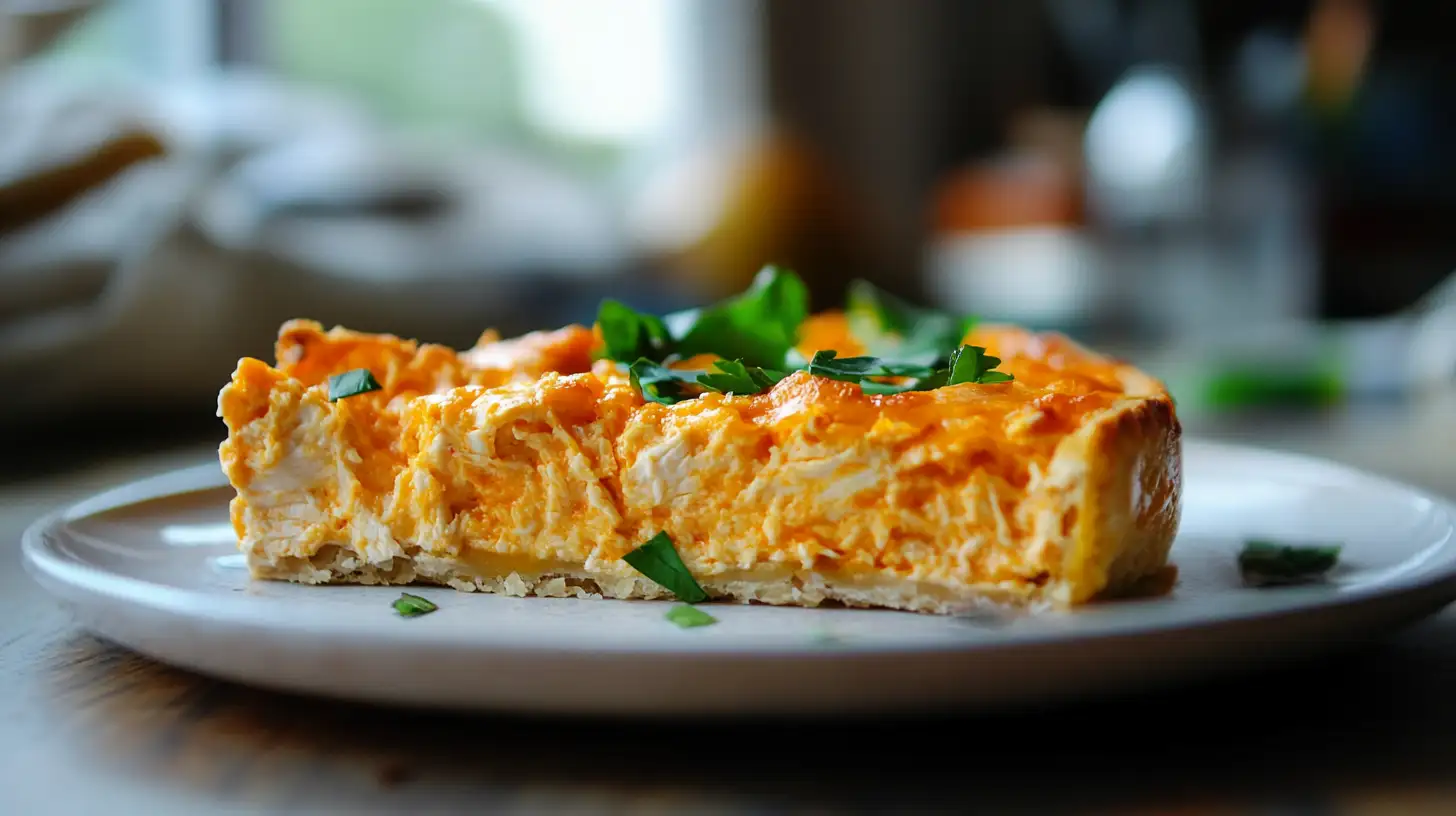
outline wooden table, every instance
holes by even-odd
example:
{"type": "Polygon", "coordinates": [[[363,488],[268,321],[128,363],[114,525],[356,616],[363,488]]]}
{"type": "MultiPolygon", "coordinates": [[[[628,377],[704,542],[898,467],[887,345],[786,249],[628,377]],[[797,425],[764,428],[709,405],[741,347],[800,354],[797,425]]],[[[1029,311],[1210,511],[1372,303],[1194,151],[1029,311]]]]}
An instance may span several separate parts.
{"type": "MultiPolygon", "coordinates": [[[[962,809],[1040,813],[1068,809],[1105,813],[1246,812],[1255,805],[1283,805],[1285,813],[1456,813],[1456,608],[1403,632],[1312,665],[1145,696],[973,718],[953,715],[876,721],[647,723],[429,714],[299,698],[245,688],[174,670],[101,642],[77,629],[19,568],[17,546],[22,528],[44,511],[107,486],[212,456],[210,443],[145,454],[105,450],[72,457],[61,465],[12,458],[0,484],[0,814],[119,813],[571,811],[741,812],[962,809]]],[[[1350,460],[1456,497],[1456,413],[1441,404],[1393,423],[1376,413],[1192,429],[1350,460]],[[1429,433],[1439,428],[1451,439],[1432,442],[1429,433]]]]}

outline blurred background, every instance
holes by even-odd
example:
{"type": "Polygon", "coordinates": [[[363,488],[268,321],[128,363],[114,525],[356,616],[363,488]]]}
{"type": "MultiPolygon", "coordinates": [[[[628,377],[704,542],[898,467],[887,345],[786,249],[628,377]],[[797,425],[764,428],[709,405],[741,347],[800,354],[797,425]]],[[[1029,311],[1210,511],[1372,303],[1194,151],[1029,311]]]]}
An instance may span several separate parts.
{"type": "Polygon", "coordinates": [[[1456,481],[1456,206],[1455,5],[1446,0],[1254,2],[1215,0],[348,0],[9,0],[0,10],[0,377],[0,428],[29,439],[79,414],[101,435],[126,435],[127,423],[190,424],[221,436],[211,407],[239,356],[269,358],[278,324],[295,316],[466,347],[488,326],[507,334],[591,319],[604,294],[663,311],[738,291],[764,262],[787,263],[809,281],[817,309],[836,306],[854,276],[950,310],[1058,330],[1136,361],[1169,380],[1190,429],[1296,442],[1298,432],[1322,434],[1306,448],[1357,443],[1397,459],[1419,449],[1418,478],[1456,481]]]}

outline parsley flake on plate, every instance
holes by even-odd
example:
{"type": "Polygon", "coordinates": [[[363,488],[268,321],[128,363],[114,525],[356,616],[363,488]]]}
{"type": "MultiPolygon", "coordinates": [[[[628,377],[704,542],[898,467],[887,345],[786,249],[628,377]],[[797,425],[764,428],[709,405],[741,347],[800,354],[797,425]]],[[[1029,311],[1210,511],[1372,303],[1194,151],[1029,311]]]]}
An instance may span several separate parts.
{"type": "Polygon", "coordinates": [[[708,595],[696,581],[683,563],[670,537],[666,532],[659,532],[645,543],[623,556],[623,560],[643,575],[672,592],[684,602],[696,603],[708,600],[708,595]]]}
{"type": "Polygon", "coordinates": [[[846,644],[846,638],[831,629],[825,628],[819,628],[812,631],[809,636],[812,644],[821,647],[836,647],[846,644]]]}
{"type": "Polygon", "coordinates": [[[1241,574],[1245,582],[1252,585],[1278,585],[1307,583],[1320,580],[1336,565],[1342,548],[1337,545],[1289,545],[1260,539],[1246,541],[1238,559],[1241,574]]]}
{"type": "Polygon", "coordinates": [[[396,612],[402,617],[410,618],[428,614],[437,610],[438,606],[429,600],[419,596],[403,592],[400,597],[394,601],[392,605],[396,612]]]}
{"type": "Polygon", "coordinates": [[[672,607],[665,615],[665,619],[672,623],[680,628],[691,628],[712,625],[718,622],[716,618],[696,607],[684,604],[672,607]]]}
{"type": "Polygon", "coordinates": [[[367,368],[361,368],[330,376],[328,383],[328,398],[331,402],[369,392],[380,390],[382,386],[367,368]]]}

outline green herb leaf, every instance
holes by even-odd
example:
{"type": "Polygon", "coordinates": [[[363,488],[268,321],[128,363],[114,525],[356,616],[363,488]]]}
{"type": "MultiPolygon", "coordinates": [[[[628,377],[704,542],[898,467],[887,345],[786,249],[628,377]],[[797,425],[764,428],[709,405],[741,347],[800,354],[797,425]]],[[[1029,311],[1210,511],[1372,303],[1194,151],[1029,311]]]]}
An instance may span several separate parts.
{"type": "Polygon", "coordinates": [[[438,610],[437,605],[425,598],[407,593],[402,593],[400,597],[393,602],[392,606],[401,617],[415,617],[427,614],[438,610]]]}
{"type": "Polygon", "coordinates": [[[893,394],[966,382],[993,383],[1011,381],[1011,375],[993,370],[1001,361],[981,348],[959,344],[973,322],[932,310],[917,308],[860,280],[851,285],[849,309],[857,338],[887,351],[884,355],[840,358],[832,351],[822,351],[806,362],[794,347],[800,325],[808,314],[808,290],[793,272],[767,265],[746,292],[709,307],[674,313],[660,319],[611,300],[602,302],[597,319],[605,348],[599,355],[627,365],[633,385],[648,400],[669,406],[709,391],[741,396],[764,392],[796,370],[859,384],[866,394],[893,394]],[[721,358],[707,371],[668,368],[669,361],[707,353],[721,358]]]}
{"type": "Polygon", "coordinates": [[[705,390],[738,395],[751,395],[765,391],[786,377],[787,373],[745,365],[737,360],[715,360],[712,371],[672,369],[641,357],[629,367],[629,375],[634,386],[647,400],[669,405],[698,396],[705,390]]]}
{"type": "Polygon", "coordinates": [[[629,366],[629,376],[633,387],[641,393],[646,400],[666,405],[671,405],[683,400],[695,397],[698,393],[689,391],[688,386],[695,383],[695,379],[699,372],[673,370],[644,358],[640,358],[629,366]]]}
{"type": "Polygon", "coordinates": [[[662,320],[655,315],[639,312],[615,300],[604,300],[599,307],[597,322],[603,338],[604,347],[601,356],[623,362],[645,358],[659,363],[671,352],[672,341],[662,320]]]}
{"type": "Polygon", "coordinates": [[[851,382],[860,382],[873,377],[924,377],[934,375],[935,369],[927,365],[887,362],[876,357],[866,356],[839,358],[834,350],[821,350],[814,355],[807,368],[808,374],[851,382]]]}
{"type": "Polygon", "coordinates": [[[989,383],[1007,382],[1013,379],[1008,373],[989,370],[1001,362],[999,358],[985,354],[985,348],[974,346],[961,346],[953,352],[946,367],[938,368],[917,364],[888,362],[875,357],[858,357],[838,358],[836,352],[829,350],[818,351],[810,362],[807,371],[812,375],[859,383],[866,394],[890,394],[932,389],[966,382],[989,383]],[[887,383],[875,378],[914,378],[908,383],[887,383]]]}
{"type": "Polygon", "coordinates": [[[952,353],[949,362],[948,385],[953,385],[972,382],[979,383],[995,383],[1011,381],[1013,377],[1008,373],[991,370],[1001,363],[1001,359],[987,354],[983,347],[962,345],[952,353]]]}
{"type": "Polygon", "coordinates": [[[708,596],[689,572],[675,549],[671,538],[664,532],[659,532],[645,543],[623,556],[623,560],[643,575],[672,592],[680,599],[689,603],[696,603],[707,600],[708,596]]]}
{"type": "Polygon", "coordinates": [[[904,362],[936,365],[942,362],[958,347],[975,322],[973,318],[956,316],[936,310],[917,307],[863,280],[855,280],[848,289],[846,313],[852,333],[872,355],[904,362]]]}
{"type": "Polygon", "coordinates": [[[712,391],[742,395],[756,394],[771,388],[788,375],[784,372],[749,366],[738,360],[716,360],[713,364],[715,371],[696,374],[695,382],[712,391]]]}
{"type": "Polygon", "coordinates": [[[330,376],[328,384],[329,388],[328,398],[330,402],[349,397],[378,390],[382,388],[368,368],[361,368],[330,376]]]}
{"type": "Polygon", "coordinates": [[[718,622],[716,618],[694,606],[686,605],[676,605],[664,615],[667,620],[681,628],[691,628],[711,625],[718,622]]]}
{"type": "Polygon", "coordinates": [[[659,364],[674,356],[684,358],[699,354],[712,354],[751,366],[772,370],[786,370],[795,359],[794,346],[800,325],[808,315],[808,291],[796,274],[770,265],[759,272],[751,286],[744,292],[711,306],[673,313],[663,318],[637,311],[615,300],[603,301],[596,316],[604,347],[598,356],[624,363],[644,359],[659,364]]]}
{"type": "Polygon", "coordinates": [[[1341,550],[1339,545],[1290,545],[1256,539],[1246,541],[1238,559],[1241,573],[1246,583],[1258,585],[1306,583],[1320,579],[1337,563],[1341,550]]]}
{"type": "Polygon", "coordinates": [[[706,353],[742,361],[747,365],[780,370],[787,368],[800,325],[808,315],[809,300],[807,288],[799,277],[792,272],[775,266],[767,266],[756,275],[752,285],[743,293],[706,308],[688,310],[665,316],[664,321],[675,342],[674,351],[683,357],[706,353]]]}

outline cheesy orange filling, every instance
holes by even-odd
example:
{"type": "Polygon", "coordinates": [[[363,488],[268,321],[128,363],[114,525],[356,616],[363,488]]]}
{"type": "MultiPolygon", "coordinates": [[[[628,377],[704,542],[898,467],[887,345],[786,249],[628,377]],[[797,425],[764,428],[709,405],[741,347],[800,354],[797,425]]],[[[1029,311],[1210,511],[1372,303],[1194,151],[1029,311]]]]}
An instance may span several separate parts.
{"type": "MultiPolygon", "coordinates": [[[[1064,601],[1084,600],[1107,586],[1119,542],[1102,542],[1108,551],[1073,553],[1081,495],[1089,465],[1058,453],[1095,419],[1135,401],[1155,401],[1172,424],[1146,456],[1176,456],[1176,427],[1161,383],[1065,340],[1009,327],[977,327],[966,339],[1003,358],[1013,383],[960,385],[891,395],[865,395],[858,385],[795,372],[765,393],[749,396],[708,394],[670,406],[645,401],[613,364],[590,362],[597,337],[581,326],[501,342],[490,336],[468,353],[294,321],[279,335],[278,368],[245,358],[220,397],[219,411],[230,429],[220,457],[237,493],[233,521],[250,562],[303,564],[333,546],[382,569],[437,559],[481,572],[550,573],[569,565],[603,584],[637,578],[620,557],[660,530],[670,533],[688,569],[708,588],[773,567],[801,582],[808,573],[854,581],[888,575],[931,587],[995,587],[1014,596],[1034,595],[1050,582],[1084,576],[1060,589],[1064,601]],[[381,391],[328,402],[327,376],[361,366],[375,372],[381,391]]],[[[1133,524],[1164,528],[1177,520],[1178,474],[1151,461],[1136,490],[1133,524]]],[[[862,354],[842,315],[827,312],[805,321],[799,350],[862,354]]]]}

